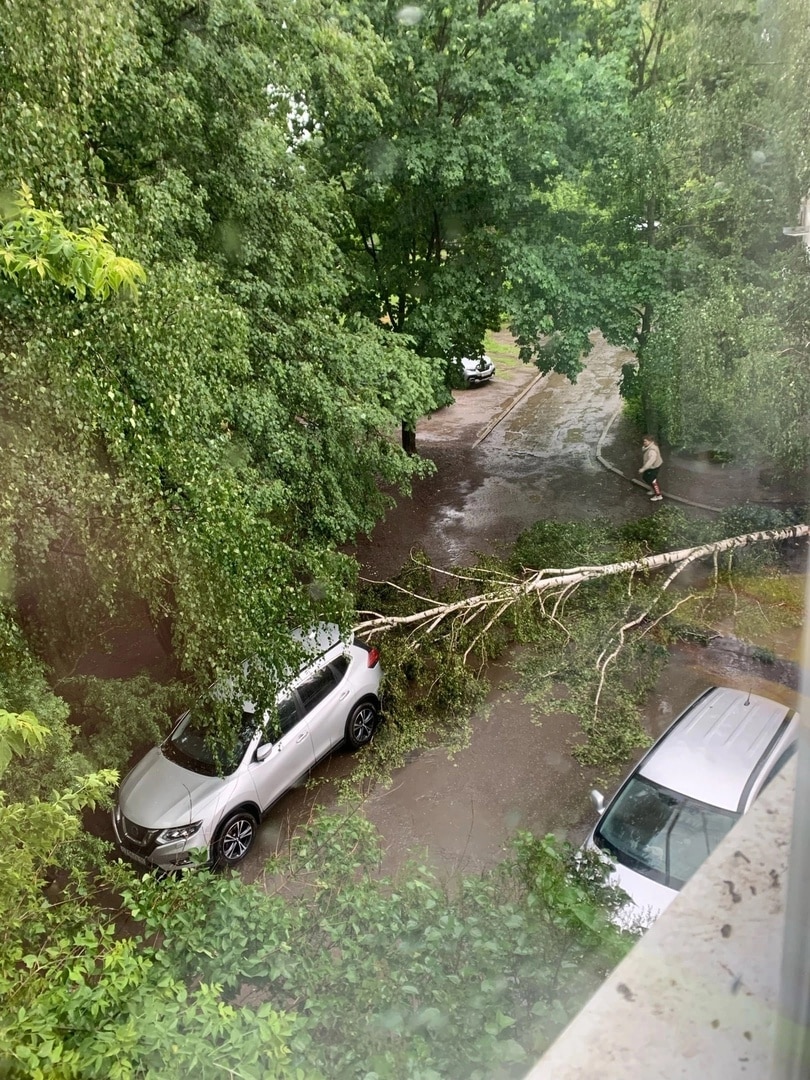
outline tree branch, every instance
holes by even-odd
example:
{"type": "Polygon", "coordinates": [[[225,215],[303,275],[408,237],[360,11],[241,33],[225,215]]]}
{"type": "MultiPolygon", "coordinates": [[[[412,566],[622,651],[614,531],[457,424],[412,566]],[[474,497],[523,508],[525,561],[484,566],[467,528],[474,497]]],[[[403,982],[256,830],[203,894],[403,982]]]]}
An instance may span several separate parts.
{"type": "Polygon", "coordinates": [[[794,526],[745,534],[688,548],[606,565],[584,566],[563,569],[531,571],[524,579],[505,580],[489,590],[450,602],[433,605],[407,615],[375,615],[356,624],[355,631],[366,635],[401,626],[409,626],[415,629],[435,630],[443,621],[464,617],[466,621],[491,609],[498,609],[498,617],[511,605],[526,597],[556,594],[551,618],[556,622],[561,602],[582,583],[627,573],[648,572],[671,566],[675,567],[662,586],[663,592],[686,567],[698,560],[760,543],[778,542],[810,536],[810,525],[798,524],[794,526]]]}

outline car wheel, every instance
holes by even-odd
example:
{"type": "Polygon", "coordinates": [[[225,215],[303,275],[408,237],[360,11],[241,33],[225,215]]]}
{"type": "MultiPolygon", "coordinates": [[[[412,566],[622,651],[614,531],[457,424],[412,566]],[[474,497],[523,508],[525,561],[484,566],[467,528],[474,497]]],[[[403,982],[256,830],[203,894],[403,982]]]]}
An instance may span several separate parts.
{"type": "Polygon", "coordinates": [[[379,714],[377,705],[369,700],[358,703],[353,709],[348,718],[346,725],[346,740],[352,749],[358,749],[370,741],[378,724],[379,714]]]}
{"type": "Polygon", "coordinates": [[[253,843],[258,827],[257,819],[247,811],[239,811],[228,817],[219,830],[214,847],[214,866],[221,869],[234,866],[244,859],[253,843]]]}

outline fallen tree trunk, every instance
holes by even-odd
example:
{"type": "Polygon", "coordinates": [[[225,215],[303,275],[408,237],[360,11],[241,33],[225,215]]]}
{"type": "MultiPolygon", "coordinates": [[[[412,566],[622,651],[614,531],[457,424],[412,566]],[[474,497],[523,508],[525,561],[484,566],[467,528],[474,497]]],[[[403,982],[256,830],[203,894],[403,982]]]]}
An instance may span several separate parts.
{"type": "MultiPolygon", "coordinates": [[[[563,600],[581,584],[610,576],[654,571],[669,566],[675,567],[662,586],[662,590],[667,588],[686,567],[698,560],[710,557],[716,560],[723,553],[765,542],[780,542],[810,536],[810,525],[798,524],[793,526],[750,533],[692,547],[612,564],[559,568],[548,568],[529,572],[522,578],[501,578],[484,591],[452,602],[433,605],[407,615],[383,615],[372,612],[358,612],[368,617],[356,624],[355,631],[366,635],[392,628],[408,626],[429,632],[447,620],[458,619],[467,622],[479,615],[488,614],[490,626],[511,605],[528,596],[551,597],[556,601],[548,616],[554,619],[563,600]]],[[[483,579],[471,576],[467,580],[481,584],[483,579]]]]}

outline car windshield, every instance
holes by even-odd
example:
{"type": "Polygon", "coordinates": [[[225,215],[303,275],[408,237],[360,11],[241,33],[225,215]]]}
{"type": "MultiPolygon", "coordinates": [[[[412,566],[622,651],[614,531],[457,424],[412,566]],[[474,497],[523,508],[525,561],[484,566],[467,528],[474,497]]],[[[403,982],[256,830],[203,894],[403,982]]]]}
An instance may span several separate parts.
{"type": "Polygon", "coordinates": [[[677,890],[681,888],[729,831],[739,815],[710,806],[659,786],[637,775],[627,783],[617,800],[607,811],[594,833],[594,841],[617,861],[657,882],[677,890]]]}
{"type": "Polygon", "coordinates": [[[210,725],[205,718],[198,718],[188,711],[161,747],[165,755],[178,764],[194,772],[214,776],[227,776],[234,772],[241,762],[257,728],[256,712],[243,709],[239,726],[229,745],[220,745],[216,742],[210,725]]]}

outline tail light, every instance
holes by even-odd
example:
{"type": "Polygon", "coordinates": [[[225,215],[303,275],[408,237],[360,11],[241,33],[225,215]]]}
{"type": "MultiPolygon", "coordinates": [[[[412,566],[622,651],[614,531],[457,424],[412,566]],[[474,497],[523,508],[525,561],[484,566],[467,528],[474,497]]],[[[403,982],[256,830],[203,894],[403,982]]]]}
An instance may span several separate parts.
{"type": "Polygon", "coordinates": [[[379,663],[380,657],[379,649],[374,646],[368,647],[367,662],[367,668],[374,668],[379,663]]]}

